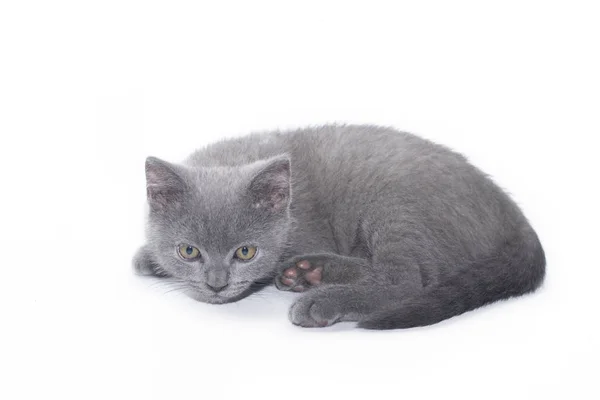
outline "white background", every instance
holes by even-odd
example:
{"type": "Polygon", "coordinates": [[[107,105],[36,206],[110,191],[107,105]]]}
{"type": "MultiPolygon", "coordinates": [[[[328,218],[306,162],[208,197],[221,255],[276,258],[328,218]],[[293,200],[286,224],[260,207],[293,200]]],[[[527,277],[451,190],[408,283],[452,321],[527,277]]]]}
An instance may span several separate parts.
{"type": "Polygon", "coordinates": [[[597,2],[562,1],[445,2],[263,1],[230,2],[132,1],[7,1],[0,4],[0,266],[0,397],[4,399],[152,399],[451,398],[472,399],[598,398],[599,321],[598,203],[598,146],[600,98],[600,15],[597,2]],[[513,195],[537,229],[547,253],[548,275],[544,287],[534,295],[489,306],[431,327],[401,331],[359,331],[347,323],[320,330],[295,328],[287,321],[287,308],[295,296],[270,290],[235,304],[219,306],[198,303],[151,280],[132,276],[129,259],[142,242],[145,211],[144,158],[151,154],[174,162],[213,140],[255,131],[336,122],[385,124],[413,132],[463,152],[513,195]]]}

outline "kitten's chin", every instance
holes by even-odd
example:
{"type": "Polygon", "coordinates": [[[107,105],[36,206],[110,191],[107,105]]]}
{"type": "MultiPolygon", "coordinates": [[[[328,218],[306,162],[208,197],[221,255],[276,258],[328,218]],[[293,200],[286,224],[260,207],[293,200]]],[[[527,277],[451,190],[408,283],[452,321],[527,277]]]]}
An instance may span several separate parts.
{"type": "Polygon", "coordinates": [[[235,293],[228,292],[227,289],[219,293],[208,292],[194,287],[189,287],[183,292],[189,297],[200,302],[212,304],[223,304],[236,302],[249,296],[263,289],[272,283],[272,278],[267,277],[253,282],[245,287],[237,287],[235,293]]]}
{"type": "Polygon", "coordinates": [[[212,294],[200,292],[193,289],[185,290],[185,294],[189,297],[197,301],[205,303],[214,304],[224,304],[228,303],[235,302],[245,297],[244,293],[238,294],[231,296],[222,295],[216,294],[212,294]]]}

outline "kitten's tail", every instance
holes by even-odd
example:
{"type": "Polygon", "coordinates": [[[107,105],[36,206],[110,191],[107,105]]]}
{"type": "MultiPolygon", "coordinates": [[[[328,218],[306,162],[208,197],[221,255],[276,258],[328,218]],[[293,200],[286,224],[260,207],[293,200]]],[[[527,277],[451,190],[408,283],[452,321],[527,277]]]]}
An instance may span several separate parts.
{"type": "Polygon", "coordinates": [[[369,329],[399,329],[430,325],[477,308],[489,303],[534,291],[541,285],[545,275],[545,255],[537,236],[529,227],[525,241],[522,235],[517,238],[506,241],[494,258],[481,261],[461,270],[455,275],[438,284],[427,287],[419,294],[405,299],[391,307],[371,314],[358,323],[359,327],[369,329]]]}

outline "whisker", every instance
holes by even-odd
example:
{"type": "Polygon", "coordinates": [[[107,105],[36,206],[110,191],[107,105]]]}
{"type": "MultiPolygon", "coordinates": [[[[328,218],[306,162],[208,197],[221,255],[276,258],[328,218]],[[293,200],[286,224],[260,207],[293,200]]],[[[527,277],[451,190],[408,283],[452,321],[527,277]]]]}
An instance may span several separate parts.
{"type": "Polygon", "coordinates": [[[163,295],[165,295],[170,293],[177,292],[182,293],[182,292],[184,288],[175,288],[171,289],[163,293],[163,295]]]}

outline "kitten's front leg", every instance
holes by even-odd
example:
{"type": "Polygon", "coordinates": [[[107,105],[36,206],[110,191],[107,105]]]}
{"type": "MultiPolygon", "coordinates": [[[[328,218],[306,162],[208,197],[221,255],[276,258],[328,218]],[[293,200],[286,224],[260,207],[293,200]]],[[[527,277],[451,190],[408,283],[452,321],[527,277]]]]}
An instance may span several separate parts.
{"type": "Polygon", "coordinates": [[[359,321],[368,315],[380,309],[389,302],[397,298],[400,294],[399,288],[365,285],[326,285],[316,288],[301,296],[291,307],[289,311],[289,319],[295,325],[303,327],[326,327],[338,322],[346,321],[355,322],[359,321]]]}
{"type": "Polygon", "coordinates": [[[164,277],[169,276],[160,266],[155,260],[151,252],[147,246],[141,246],[136,253],[133,259],[133,267],[136,274],[140,275],[151,276],[164,277]]]}
{"type": "Polygon", "coordinates": [[[293,257],[282,264],[275,279],[275,285],[280,290],[301,292],[315,286],[323,284],[345,284],[356,283],[365,275],[368,264],[366,260],[359,258],[343,256],[331,253],[324,253],[320,254],[312,254],[293,257]]]}

